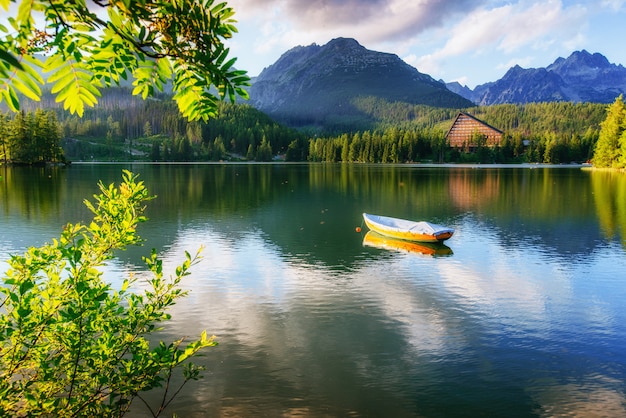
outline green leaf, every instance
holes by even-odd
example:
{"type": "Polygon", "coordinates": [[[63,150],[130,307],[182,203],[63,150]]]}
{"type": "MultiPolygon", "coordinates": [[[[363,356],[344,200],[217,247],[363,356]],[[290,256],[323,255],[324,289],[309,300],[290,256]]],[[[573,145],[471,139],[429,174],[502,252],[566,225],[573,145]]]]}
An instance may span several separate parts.
{"type": "Polygon", "coordinates": [[[74,253],[73,256],[73,260],[74,264],[76,264],[80,261],[82,256],[82,252],[81,251],[77,249],[74,253]]]}
{"type": "Polygon", "coordinates": [[[0,96],[6,103],[9,108],[10,109],[15,112],[19,111],[20,107],[19,104],[19,100],[16,93],[14,88],[10,85],[6,85],[4,89],[0,91],[0,96]]]}
{"type": "Polygon", "coordinates": [[[225,72],[232,67],[237,60],[237,58],[233,58],[227,62],[221,67],[221,71],[225,72]]]}
{"type": "Polygon", "coordinates": [[[32,313],[32,309],[29,307],[20,306],[17,310],[18,315],[22,318],[26,318],[32,313]]]}
{"type": "Polygon", "coordinates": [[[0,60],[1,60],[8,64],[9,67],[13,67],[19,69],[23,69],[22,65],[16,57],[8,51],[2,48],[0,48],[0,60]]]}
{"type": "Polygon", "coordinates": [[[27,74],[21,71],[17,71],[17,77],[12,80],[14,87],[16,87],[18,91],[27,97],[35,101],[39,101],[41,94],[41,90],[38,84],[33,81],[27,74]]]}
{"type": "Polygon", "coordinates": [[[30,23],[32,20],[32,8],[33,2],[27,1],[22,1],[19,6],[16,20],[19,25],[22,26],[26,25],[30,28],[30,23]]]}
{"type": "Polygon", "coordinates": [[[48,78],[48,83],[54,83],[70,74],[72,70],[70,63],[66,63],[59,55],[55,55],[50,57],[45,61],[44,66],[44,72],[49,72],[54,71],[48,78]]]}
{"type": "Polygon", "coordinates": [[[35,57],[26,55],[22,56],[23,61],[30,65],[23,65],[22,70],[32,78],[36,82],[43,85],[44,81],[39,71],[34,68],[43,69],[43,63],[35,57]]]}
{"type": "Polygon", "coordinates": [[[97,102],[96,96],[101,96],[98,89],[99,83],[91,79],[91,74],[79,63],[69,60],[62,62],[58,55],[47,59],[45,68],[49,71],[54,71],[47,81],[53,82],[52,93],[58,93],[56,97],[56,102],[63,102],[64,108],[65,109],[82,117],[85,105],[93,107],[97,102]]]}

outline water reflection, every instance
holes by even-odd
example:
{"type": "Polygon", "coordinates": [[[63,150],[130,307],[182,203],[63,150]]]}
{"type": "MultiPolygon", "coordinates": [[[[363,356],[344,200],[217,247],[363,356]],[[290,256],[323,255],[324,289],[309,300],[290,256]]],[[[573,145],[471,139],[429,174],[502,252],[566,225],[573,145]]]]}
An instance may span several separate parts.
{"type": "MultiPolygon", "coordinates": [[[[206,378],[186,388],[169,412],[192,416],[504,416],[623,415],[626,372],[625,254],[622,180],[577,170],[436,168],[414,166],[304,165],[132,165],[158,199],[148,207],[149,222],[139,228],[147,246],[124,252],[111,266],[106,277],[121,277],[141,269],[139,258],[155,246],[163,256],[166,273],[184,259],[184,250],[193,253],[204,245],[203,258],[183,284],[190,295],[172,309],[173,320],[163,334],[167,339],[207,331],[218,336],[219,346],[208,350],[201,361],[207,367],[206,378]],[[369,245],[371,236],[355,233],[365,211],[412,219],[426,219],[456,228],[446,246],[412,252],[382,249],[369,245]],[[447,257],[420,256],[435,251],[451,252],[447,257]]],[[[24,248],[23,237],[56,236],[60,223],[85,217],[79,202],[95,193],[97,179],[119,182],[121,166],[73,166],[52,178],[60,178],[51,204],[38,210],[29,191],[13,189],[34,187],[33,197],[48,183],[40,177],[30,187],[25,174],[7,176],[0,195],[0,226],[11,233],[0,236],[0,253],[24,248]]]]}
{"type": "Polygon", "coordinates": [[[590,173],[592,187],[595,205],[602,229],[606,237],[611,239],[617,236],[621,237],[622,245],[626,246],[626,175],[623,173],[594,171],[590,173]]]}
{"type": "MultiPolygon", "coordinates": [[[[612,351],[624,345],[624,313],[599,290],[606,278],[598,275],[595,283],[588,287],[585,275],[551,262],[544,254],[523,248],[504,257],[491,239],[463,242],[463,249],[469,244],[482,244],[482,259],[472,259],[461,249],[462,262],[456,256],[436,259],[400,253],[363,261],[355,271],[339,274],[321,266],[303,264],[281,256],[278,248],[252,236],[237,249],[227,244],[206,255],[206,273],[189,285],[194,302],[178,309],[174,332],[190,332],[198,326],[216,331],[222,344],[206,358],[211,378],[191,395],[204,406],[203,413],[229,415],[286,414],[300,412],[313,416],[362,415],[431,415],[464,416],[485,413],[512,416],[552,415],[558,405],[551,404],[549,390],[559,391],[593,370],[602,384],[594,383],[593,394],[581,400],[575,392],[568,393],[577,401],[570,404],[560,399],[560,410],[578,413],[594,410],[598,394],[621,396],[614,379],[624,375],[622,352],[612,351]],[[247,274],[239,270],[251,261],[254,266],[247,274]],[[243,248],[254,248],[252,255],[243,248]]],[[[208,231],[183,231],[176,248],[195,248],[208,235],[212,242],[225,242],[208,231]]],[[[585,385],[577,390],[583,393],[593,389],[585,385]]],[[[180,259],[181,254],[168,254],[168,259],[180,259]]],[[[186,401],[181,400],[177,407],[184,408],[186,401]]]]}
{"type": "Polygon", "coordinates": [[[434,243],[412,242],[383,236],[373,231],[368,231],[363,238],[363,245],[376,248],[390,250],[419,254],[435,256],[439,256],[452,255],[452,250],[444,244],[434,243]]]}

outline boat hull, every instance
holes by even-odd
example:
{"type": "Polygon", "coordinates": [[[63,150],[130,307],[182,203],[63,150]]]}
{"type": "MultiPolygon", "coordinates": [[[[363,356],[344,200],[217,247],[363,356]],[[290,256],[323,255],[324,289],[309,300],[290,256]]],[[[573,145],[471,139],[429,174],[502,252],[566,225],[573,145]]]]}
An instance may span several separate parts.
{"type": "Polygon", "coordinates": [[[402,219],[364,213],[363,216],[365,223],[369,229],[387,237],[411,241],[424,242],[442,242],[450,238],[454,234],[454,230],[443,226],[423,221],[417,222],[402,219]]]}

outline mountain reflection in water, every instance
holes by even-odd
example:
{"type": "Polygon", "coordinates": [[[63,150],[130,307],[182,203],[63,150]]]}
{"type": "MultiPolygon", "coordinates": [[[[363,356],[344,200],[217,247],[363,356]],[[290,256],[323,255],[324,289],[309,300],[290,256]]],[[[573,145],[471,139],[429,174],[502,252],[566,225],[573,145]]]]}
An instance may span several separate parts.
{"type": "MultiPolygon", "coordinates": [[[[172,320],[159,336],[166,339],[197,335],[204,329],[218,337],[219,345],[197,360],[206,367],[205,378],[187,386],[166,412],[186,416],[448,416],[626,416],[626,326],[624,272],[626,268],[626,177],[571,168],[494,168],[316,164],[110,165],[74,165],[64,170],[12,168],[4,172],[0,190],[0,251],[2,258],[58,235],[64,222],[89,219],[81,201],[97,192],[96,181],[119,182],[122,168],[131,168],[157,197],[148,207],[149,222],[139,228],[146,245],[120,254],[106,269],[113,282],[130,273],[146,274],[139,257],[155,246],[170,271],[185,255],[204,245],[203,258],[182,285],[190,295],[172,309],[172,320]],[[441,247],[414,252],[385,241],[383,249],[370,245],[369,234],[355,233],[364,211],[409,219],[423,219],[455,228],[455,235],[441,247]]],[[[139,404],[131,416],[145,416],[139,404]]]]}

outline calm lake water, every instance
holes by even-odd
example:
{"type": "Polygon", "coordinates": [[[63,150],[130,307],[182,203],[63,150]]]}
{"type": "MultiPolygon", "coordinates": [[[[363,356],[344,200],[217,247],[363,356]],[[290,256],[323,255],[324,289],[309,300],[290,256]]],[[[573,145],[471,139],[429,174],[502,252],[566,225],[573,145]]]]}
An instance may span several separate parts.
{"type": "MultiPolygon", "coordinates": [[[[97,192],[97,180],[119,183],[122,168],[131,168],[158,198],[147,206],[150,220],[138,230],[147,244],[124,252],[105,269],[114,284],[131,272],[144,272],[140,257],[156,247],[170,272],[189,253],[204,245],[203,258],[183,284],[191,294],[173,308],[173,319],[162,337],[197,336],[203,330],[218,336],[219,346],[204,351],[205,378],[188,386],[167,412],[183,417],[278,416],[329,417],[626,416],[626,175],[584,171],[577,168],[507,167],[428,167],[424,166],[243,164],[207,165],[135,165],[77,164],[58,169],[0,168],[0,260],[58,236],[64,223],[90,220],[82,201],[97,192]],[[456,234],[441,248],[403,248],[388,242],[384,248],[354,229],[362,226],[361,212],[432,221],[455,228],[456,234]]],[[[141,408],[132,416],[143,416],[141,408]]]]}

